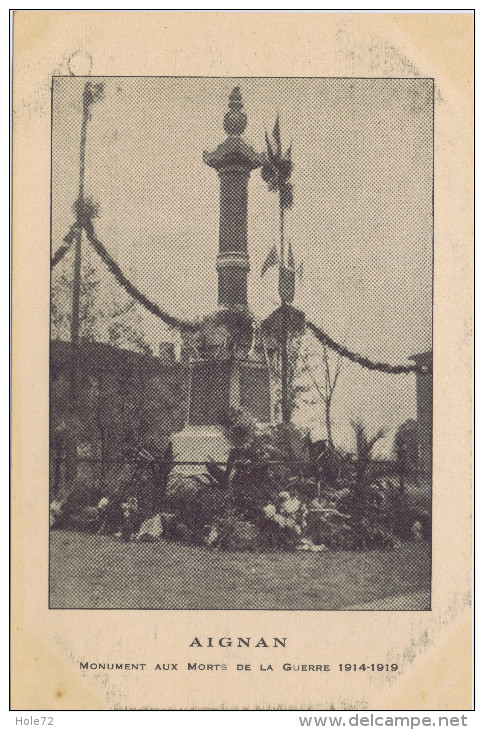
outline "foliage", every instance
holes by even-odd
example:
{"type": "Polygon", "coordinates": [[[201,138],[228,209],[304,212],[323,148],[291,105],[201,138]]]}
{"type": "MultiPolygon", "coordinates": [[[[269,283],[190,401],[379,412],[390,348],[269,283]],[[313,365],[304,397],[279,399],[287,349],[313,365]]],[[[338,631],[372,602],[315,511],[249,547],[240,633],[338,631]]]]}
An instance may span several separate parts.
{"type": "MultiPolygon", "coordinates": [[[[179,519],[191,529],[192,541],[230,549],[252,549],[277,550],[360,550],[392,548],[402,540],[412,540],[430,537],[429,512],[411,504],[407,495],[402,494],[392,481],[381,479],[369,484],[361,480],[361,461],[357,463],[356,474],[347,467],[346,460],[327,442],[311,443],[306,434],[289,423],[261,429],[241,411],[232,411],[226,424],[226,433],[232,445],[232,449],[227,470],[207,463],[207,475],[196,479],[197,487],[188,492],[176,507],[179,519]]],[[[381,430],[370,437],[362,426],[358,431],[359,457],[367,465],[373,446],[383,434],[381,430]]]]}
{"type": "Polygon", "coordinates": [[[279,492],[284,484],[299,471],[299,462],[304,458],[304,448],[303,435],[291,424],[280,424],[260,429],[251,419],[240,412],[231,411],[226,428],[227,435],[233,446],[237,461],[233,472],[231,486],[232,500],[241,517],[258,523],[262,521],[261,507],[279,492]]]}
{"type": "MultiPolygon", "coordinates": [[[[116,492],[124,478],[123,473],[127,470],[131,476],[134,468],[116,462],[135,462],[140,449],[146,449],[153,457],[157,466],[163,461],[171,432],[182,427],[185,414],[186,401],[185,372],[182,368],[166,369],[159,372],[152,366],[157,363],[151,356],[137,357],[130,370],[122,366],[121,353],[119,362],[114,349],[112,353],[109,369],[95,366],[90,372],[81,372],[79,388],[80,396],[74,413],[70,405],[70,392],[69,371],[66,363],[57,378],[51,380],[50,408],[51,418],[51,453],[53,458],[66,460],[68,443],[89,445],[91,457],[96,460],[91,469],[93,485],[99,482],[109,493],[116,492]]],[[[146,465],[147,480],[158,485],[155,489],[157,497],[162,498],[164,476],[160,473],[155,475],[151,466],[146,465]]],[[[93,346],[91,359],[94,366],[97,349],[93,346]]],[[[57,472],[52,469],[52,478],[57,472]]]]}
{"type": "Polygon", "coordinates": [[[202,481],[191,477],[174,476],[170,481],[167,492],[167,510],[175,515],[175,522],[178,526],[174,536],[196,544],[202,544],[209,528],[220,517],[226,514],[228,510],[228,493],[214,486],[210,488],[202,486],[202,481]]]}
{"type": "MultiPolygon", "coordinates": [[[[79,315],[80,319],[80,338],[91,343],[95,338],[97,326],[103,315],[99,299],[100,281],[97,270],[87,261],[83,261],[81,271],[79,315]]],[[[61,269],[53,279],[51,293],[51,340],[70,340],[70,335],[72,297],[73,286],[71,273],[61,269]]]]}
{"type": "Polygon", "coordinates": [[[235,310],[221,309],[212,314],[207,316],[202,319],[197,337],[202,358],[205,343],[209,343],[213,339],[214,333],[218,328],[223,328],[231,340],[226,343],[225,351],[230,352],[236,348],[240,348],[244,351],[248,351],[250,347],[253,337],[253,320],[251,316],[248,312],[235,310]]]}
{"type": "MultiPolygon", "coordinates": [[[[136,352],[149,353],[151,349],[145,340],[140,313],[135,301],[118,288],[113,290],[100,274],[99,270],[93,263],[88,249],[82,259],[81,270],[79,309],[80,340],[86,342],[106,342],[121,349],[128,349],[136,352]]],[[[63,263],[54,272],[51,291],[51,339],[69,341],[71,334],[71,322],[73,286],[70,257],[68,253],[63,263]]]]}
{"type": "MultiPolygon", "coordinates": [[[[391,549],[402,542],[429,539],[431,527],[428,503],[400,491],[394,479],[382,478],[369,482],[359,481],[358,466],[355,474],[346,469],[346,460],[327,442],[311,443],[307,434],[288,423],[260,429],[245,413],[233,410],[224,428],[232,446],[226,469],[208,461],[204,475],[190,477],[174,474],[168,479],[171,462],[166,453],[144,450],[139,455],[146,463],[125,475],[124,484],[111,497],[114,508],[117,500],[136,495],[138,520],[156,506],[152,490],[157,477],[149,468],[155,454],[170,463],[159,477],[157,489],[163,493],[163,509],[173,517],[169,537],[182,542],[228,550],[306,550],[310,551],[391,549]]],[[[76,511],[82,515],[77,527],[91,524],[82,517],[93,502],[93,493],[83,485],[72,499],[71,515],[76,511]]],[[[360,458],[369,454],[380,433],[368,437],[365,430],[360,440],[360,458]]],[[[95,491],[96,500],[102,492],[95,491]]]]}
{"type": "MultiPolygon", "coordinates": [[[[91,220],[100,216],[100,204],[93,198],[89,196],[84,196],[86,197],[76,199],[73,204],[72,209],[77,221],[84,222],[86,219],[91,220]]],[[[71,242],[68,238],[66,242],[71,242]]]]}
{"type": "MultiPolygon", "coordinates": [[[[139,309],[135,301],[119,289],[104,289],[104,284],[87,248],[82,260],[80,298],[80,356],[90,359],[93,364],[108,353],[103,348],[108,344],[121,351],[119,358],[113,352],[109,365],[80,372],[80,394],[75,410],[70,402],[70,392],[67,353],[63,358],[60,377],[51,377],[51,425],[53,432],[63,429],[62,440],[77,444],[81,439],[91,444],[96,458],[101,460],[101,481],[109,481],[110,461],[122,459],[151,442],[151,448],[166,448],[169,434],[181,425],[185,404],[184,384],[179,372],[159,374],[153,372],[151,350],[145,340],[139,309]],[[138,353],[147,357],[146,363],[131,361],[125,351],[138,353]]],[[[51,306],[51,338],[54,342],[60,340],[59,348],[70,339],[72,292],[71,262],[67,256],[65,262],[56,268],[52,283],[51,306]]],[[[62,446],[58,437],[55,450],[62,452],[62,446]]]]}

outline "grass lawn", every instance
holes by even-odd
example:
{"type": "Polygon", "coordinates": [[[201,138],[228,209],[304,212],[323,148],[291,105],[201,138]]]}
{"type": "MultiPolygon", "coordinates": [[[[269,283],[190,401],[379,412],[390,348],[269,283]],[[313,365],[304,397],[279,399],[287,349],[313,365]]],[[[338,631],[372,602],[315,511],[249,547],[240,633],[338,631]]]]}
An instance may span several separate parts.
{"type": "Polygon", "coordinates": [[[300,552],[278,552],[266,553],[226,552],[162,541],[153,543],[125,543],[113,537],[58,530],[51,533],[50,574],[50,608],[244,609],[331,610],[370,606],[376,601],[378,608],[397,610],[424,610],[430,608],[430,545],[423,543],[406,544],[390,551],[304,553],[300,552]]]}

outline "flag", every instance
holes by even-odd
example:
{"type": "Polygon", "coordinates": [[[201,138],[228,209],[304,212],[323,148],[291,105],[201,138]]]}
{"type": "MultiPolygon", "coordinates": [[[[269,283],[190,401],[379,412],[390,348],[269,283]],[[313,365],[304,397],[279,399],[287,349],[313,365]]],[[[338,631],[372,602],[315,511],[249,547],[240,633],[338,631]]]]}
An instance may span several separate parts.
{"type": "Polygon", "coordinates": [[[279,158],[278,165],[279,174],[280,178],[282,184],[286,185],[290,185],[292,189],[292,184],[288,182],[292,172],[292,161],[291,157],[292,147],[292,142],[285,154],[279,158]]]}
{"type": "Polygon", "coordinates": [[[267,158],[270,165],[273,166],[277,161],[277,152],[274,152],[272,148],[268,134],[265,131],[265,137],[267,154],[267,158]]]}
{"type": "Polygon", "coordinates": [[[276,247],[274,244],[271,248],[263,264],[261,271],[261,278],[265,274],[268,269],[277,264],[278,260],[278,256],[276,247]]]}
{"type": "Polygon", "coordinates": [[[270,192],[279,192],[279,200],[281,209],[290,209],[293,204],[293,187],[291,182],[289,182],[293,167],[291,158],[292,150],[292,144],[290,144],[285,153],[282,153],[282,149],[279,116],[277,116],[272,135],[272,142],[267,132],[265,132],[266,150],[265,161],[261,170],[261,175],[263,179],[267,184],[270,192]]]}
{"type": "Polygon", "coordinates": [[[266,160],[262,166],[261,173],[262,178],[268,185],[269,191],[274,191],[278,189],[278,177],[277,158],[273,151],[267,132],[265,132],[266,148],[266,160]]]}

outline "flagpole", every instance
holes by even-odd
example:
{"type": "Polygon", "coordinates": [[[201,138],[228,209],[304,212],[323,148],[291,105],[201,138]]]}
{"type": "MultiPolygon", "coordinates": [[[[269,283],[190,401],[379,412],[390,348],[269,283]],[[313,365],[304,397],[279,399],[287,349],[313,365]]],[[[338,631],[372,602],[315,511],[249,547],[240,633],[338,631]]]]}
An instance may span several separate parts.
{"type": "Polygon", "coordinates": [[[284,265],[285,261],[285,257],[284,234],[284,208],[281,199],[280,202],[280,259],[280,265],[284,265]]]}
{"type": "MultiPolygon", "coordinates": [[[[293,199],[292,186],[289,180],[292,168],[291,155],[291,144],[284,156],[282,150],[280,128],[278,114],[274,127],[273,136],[274,150],[267,132],[265,132],[267,151],[266,163],[262,167],[261,173],[263,179],[268,185],[270,191],[277,191],[279,199],[280,231],[279,282],[278,286],[281,303],[281,331],[279,340],[281,348],[281,419],[283,423],[290,423],[288,368],[288,306],[294,299],[294,280],[288,280],[288,273],[285,250],[284,229],[285,220],[284,215],[285,208],[291,208],[293,199]]],[[[271,252],[263,265],[261,276],[268,267],[274,264],[271,252]]],[[[274,244],[274,251],[277,259],[277,251],[276,244],[274,244]]],[[[292,264],[292,277],[294,277],[294,264],[292,264]]]]}
{"type": "Polygon", "coordinates": [[[288,343],[287,320],[287,308],[286,303],[282,300],[282,337],[281,360],[281,403],[282,423],[290,423],[290,413],[288,393],[288,343]]]}
{"type": "MultiPolygon", "coordinates": [[[[74,266],[71,323],[71,401],[74,407],[77,403],[78,397],[79,346],[80,312],[80,299],[82,252],[82,226],[79,225],[76,234],[74,266]]],[[[78,208],[78,213],[83,211],[84,199],[85,171],[85,158],[87,125],[89,117],[89,106],[87,102],[87,90],[89,86],[89,82],[84,86],[83,99],[83,113],[81,129],[79,168],[79,187],[77,204],[78,208]]]]}
{"type": "MultiPolygon", "coordinates": [[[[288,392],[288,343],[287,320],[287,312],[286,303],[282,295],[282,287],[280,287],[280,292],[282,312],[282,331],[281,354],[281,414],[283,423],[290,423],[290,414],[288,392]]],[[[279,277],[281,277],[281,267],[285,266],[284,219],[284,207],[282,199],[281,185],[279,180],[280,200],[280,260],[279,277]]]]}
{"type": "MultiPolygon", "coordinates": [[[[82,263],[82,226],[78,225],[75,236],[74,251],[72,298],[71,308],[70,347],[70,402],[73,414],[77,411],[79,396],[79,346],[80,312],[81,275],[82,263]]],[[[79,179],[78,196],[75,207],[78,223],[82,212],[84,201],[85,167],[86,135],[89,116],[89,109],[87,101],[87,90],[89,86],[89,81],[84,85],[83,96],[83,111],[81,129],[79,161],[79,179]]],[[[75,434],[70,434],[67,443],[66,476],[70,487],[77,480],[77,439],[75,434]]]]}
{"type": "MultiPolygon", "coordinates": [[[[79,180],[78,197],[75,203],[77,229],[76,233],[73,272],[72,306],[71,313],[70,372],[70,400],[73,413],[77,411],[79,403],[79,368],[80,311],[82,264],[82,250],[83,220],[85,212],[85,176],[86,142],[88,122],[90,118],[90,107],[93,102],[102,95],[102,84],[94,85],[90,82],[86,82],[83,89],[82,102],[83,110],[81,128],[79,160],[79,180]]],[[[70,483],[77,479],[77,440],[74,434],[67,446],[67,478],[70,483]]]]}

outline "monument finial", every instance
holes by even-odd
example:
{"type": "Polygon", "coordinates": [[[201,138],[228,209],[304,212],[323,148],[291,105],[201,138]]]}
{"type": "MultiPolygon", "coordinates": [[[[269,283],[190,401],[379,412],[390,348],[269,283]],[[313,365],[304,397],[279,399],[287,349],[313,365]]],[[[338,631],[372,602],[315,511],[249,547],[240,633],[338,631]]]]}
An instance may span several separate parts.
{"type": "Polygon", "coordinates": [[[246,128],[247,124],[247,115],[242,111],[243,107],[242,96],[240,91],[240,87],[236,86],[229,95],[229,110],[224,117],[224,129],[229,136],[238,136],[242,135],[246,128]]]}

